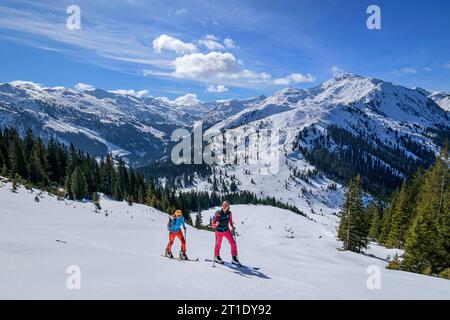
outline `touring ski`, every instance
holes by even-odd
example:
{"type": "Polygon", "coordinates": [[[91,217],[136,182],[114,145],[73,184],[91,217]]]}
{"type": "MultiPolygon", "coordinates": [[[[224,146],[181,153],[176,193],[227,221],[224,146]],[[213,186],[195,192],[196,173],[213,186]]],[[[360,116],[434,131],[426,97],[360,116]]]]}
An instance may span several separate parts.
{"type": "Polygon", "coordinates": [[[179,261],[183,261],[198,262],[199,260],[199,258],[193,259],[181,259],[178,257],[173,257],[173,258],[163,255],[160,256],[163,257],[173,260],[179,261]]]}
{"type": "MultiPolygon", "coordinates": [[[[256,271],[262,269],[258,267],[254,267],[243,265],[241,264],[240,266],[235,264],[233,264],[230,262],[224,262],[223,264],[221,263],[215,262],[215,263],[219,265],[224,265],[233,268],[243,268],[251,270],[255,270],[256,271]]],[[[205,259],[206,262],[214,262],[214,261],[210,259],[205,259]]]]}

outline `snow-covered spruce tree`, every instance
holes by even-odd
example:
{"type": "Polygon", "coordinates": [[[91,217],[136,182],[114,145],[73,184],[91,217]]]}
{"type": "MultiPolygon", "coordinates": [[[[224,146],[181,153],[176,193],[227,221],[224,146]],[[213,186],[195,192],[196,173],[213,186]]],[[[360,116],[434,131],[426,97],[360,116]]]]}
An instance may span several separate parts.
{"type": "Polygon", "coordinates": [[[350,181],[344,204],[340,213],[340,223],[338,231],[338,237],[343,243],[343,249],[359,253],[367,247],[368,239],[367,237],[368,229],[367,219],[364,210],[362,199],[362,188],[360,175],[358,175],[355,179],[350,181]]]}
{"type": "Polygon", "coordinates": [[[423,184],[418,195],[417,207],[416,209],[417,213],[411,226],[407,234],[405,245],[405,253],[402,268],[404,270],[428,274],[435,274],[444,273],[446,269],[450,268],[450,181],[448,145],[442,149],[442,150],[434,165],[426,172],[423,184]]]}

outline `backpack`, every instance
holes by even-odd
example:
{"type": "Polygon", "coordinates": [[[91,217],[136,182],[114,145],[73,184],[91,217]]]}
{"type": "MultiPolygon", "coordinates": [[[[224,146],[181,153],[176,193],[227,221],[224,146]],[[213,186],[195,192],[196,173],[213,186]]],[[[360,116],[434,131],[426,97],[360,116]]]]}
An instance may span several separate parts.
{"type": "Polygon", "coordinates": [[[231,213],[231,211],[228,211],[225,218],[224,216],[223,218],[223,212],[224,211],[220,210],[216,212],[218,225],[216,229],[217,231],[221,232],[225,232],[228,230],[229,226],[229,221],[231,213]]]}

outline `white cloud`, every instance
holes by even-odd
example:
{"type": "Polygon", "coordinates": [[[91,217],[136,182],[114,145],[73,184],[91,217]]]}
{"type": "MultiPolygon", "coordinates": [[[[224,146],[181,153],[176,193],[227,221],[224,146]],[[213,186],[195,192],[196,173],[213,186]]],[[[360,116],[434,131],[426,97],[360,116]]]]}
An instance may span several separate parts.
{"type": "Polygon", "coordinates": [[[79,83],[74,86],[74,87],[75,90],[80,91],[91,91],[97,89],[93,86],[88,84],[80,83],[79,83]]]}
{"type": "Polygon", "coordinates": [[[188,93],[188,94],[178,97],[174,100],[170,100],[169,98],[163,96],[161,97],[156,97],[155,100],[158,100],[162,102],[170,105],[183,106],[195,106],[201,103],[202,103],[202,101],[198,99],[197,95],[193,93],[188,93]]]}
{"type": "Polygon", "coordinates": [[[196,94],[190,93],[185,95],[177,98],[173,101],[176,105],[183,106],[195,106],[201,103],[196,94]]]}
{"type": "MultiPolygon", "coordinates": [[[[294,73],[282,78],[273,79],[271,74],[264,72],[257,72],[243,68],[234,55],[228,52],[225,53],[213,51],[206,54],[200,53],[187,54],[176,58],[171,64],[173,72],[165,72],[145,69],[141,72],[145,76],[157,76],[181,78],[194,80],[209,83],[220,83],[224,86],[252,87],[253,88],[257,85],[288,85],[292,83],[314,82],[315,78],[310,74],[305,75],[298,73],[294,73]]],[[[210,86],[206,88],[212,92],[219,87],[210,86]]],[[[220,91],[225,88],[219,88],[220,91]]]]}
{"type": "Polygon", "coordinates": [[[230,49],[232,49],[236,47],[235,43],[234,43],[233,39],[229,38],[225,38],[223,42],[225,46],[226,47],[230,49]]]}
{"type": "Polygon", "coordinates": [[[181,8],[176,11],[176,15],[182,15],[187,13],[189,11],[185,8],[181,8]]]}
{"type": "Polygon", "coordinates": [[[394,73],[398,75],[405,74],[413,75],[418,73],[418,70],[414,68],[406,67],[407,68],[398,69],[400,70],[395,70],[394,73]]]}
{"type": "Polygon", "coordinates": [[[179,54],[183,54],[196,52],[197,48],[194,44],[190,43],[186,43],[178,39],[165,34],[160,35],[160,36],[153,40],[153,48],[155,52],[160,53],[163,49],[167,50],[174,51],[179,54]]]}
{"type": "Polygon", "coordinates": [[[429,67],[424,67],[423,70],[429,72],[433,71],[433,69],[429,67]]]}
{"type": "Polygon", "coordinates": [[[211,34],[206,34],[202,39],[197,42],[210,50],[221,50],[225,48],[220,42],[218,42],[219,39],[215,36],[211,34]]]}
{"type": "Polygon", "coordinates": [[[118,94],[121,95],[128,95],[140,98],[149,96],[149,91],[147,90],[142,90],[136,91],[132,89],[130,90],[118,89],[120,90],[109,91],[112,93],[118,94]]]}
{"type": "Polygon", "coordinates": [[[197,53],[181,56],[183,57],[177,57],[173,63],[175,70],[173,75],[177,77],[190,78],[196,79],[197,78],[209,78],[217,76],[220,77],[232,73],[237,72],[238,68],[236,57],[230,53],[222,53],[214,51],[206,54],[201,53],[197,53]]]}
{"type": "Polygon", "coordinates": [[[38,90],[36,91],[43,89],[43,87],[41,84],[28,81],[17,80],[15,81],[11,81],[10,84],[14,86],[32,90],[38,90]]]}
{"type": "Polygon", "coordinates": [[[243,79],[253,83],[258,83],[267,82],[271,80],[271,75],[265,72],[259,72],[261,73],[250,71],[252,70],[245,69],[237,73],[231,74],[230,73],[229,78],[234,79],[243,79]]]}
{"type": "Polygon", "coordinates": [[[220,93],[227,92],[229,90],[226,86],[222,85],[210,85],[207,87],[207,91],[213,93],[220,93]]]}
{"type": "Polygon", "coordinates": [[[315,81],[316,79],[311,74],[303,75],[299,73],[294,73],[282,78],[278,78],[274,80],[274,84],[279,85],[288,85],[294,83],[301,83],[308,82],[310,83],[315,81]]]}
{"type": "Polygon", "coordinates": [[[343,69],[336,65],[334,65],[331,67],[331,71],[334,77],[340,76],[341,75],[345,73],[343,69]]]}
{"type": "Polygon", "coordinates": [[[446,68],[450,68],[450,61],[448,62],[443,66],[446,68]]]}

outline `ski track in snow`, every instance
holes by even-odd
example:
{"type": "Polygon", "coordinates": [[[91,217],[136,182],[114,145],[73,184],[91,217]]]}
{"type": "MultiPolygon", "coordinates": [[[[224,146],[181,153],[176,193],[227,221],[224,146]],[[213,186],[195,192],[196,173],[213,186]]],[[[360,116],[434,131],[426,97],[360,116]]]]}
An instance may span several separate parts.
{"type": "MultiPolygon", "coordinates": [[[[7,299],[109,299],[347,299],[450,299],[450,281],[416,274],[384,269],[386,256],[400,250],[388,250],[373,243],[366,256],[339,251],[340,243],[317,223],[286,210],[265,206],[231,205],[239,235],[237,239],[241,262],[245,265],[261,267],[255,270],[222,266],[212,269],[212,263],[203,260],[213,258],[214,236],[212,232],[197,230],[188,226],[187,242],[189,258],[200,258],[199,262],[191,263],[161,258],[168,239],[166,229],[167,215],[144,205],[128,206],[126,202],[116,202],[101,198],[102,213],[95,213],[93,203],[61,201],[43,192],[39,204],[33,200],[39,191],[32,192],[20,187],[17,193],[11,192],[11,183],[1,184],[0,191],[2,207],[0,214],[0,298],[7,299]],[[81,269],[81,290],[68,290],[65,284],[69,276],[66,272],[69,265],[78,265],[81,269]],[[382,290],[369,290],[365,284],[369,275],[365,272],[370,265],[380,266],[382,290]]],[[[224,239],[221,255],[224,260],[231,261],[228,242],[224,239]]],[[[205,222],[216,211],[212,209],[202,212],[205,222]]],[[[180,246],[177,239],[172,251],[177,254],[180,246]]]]}

